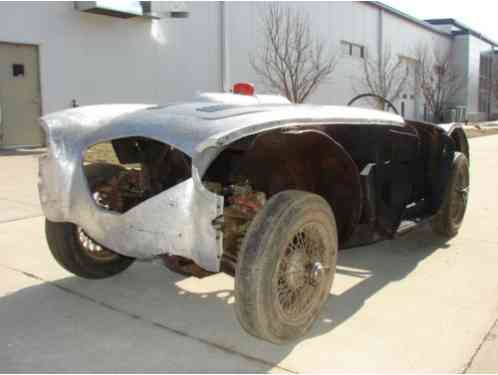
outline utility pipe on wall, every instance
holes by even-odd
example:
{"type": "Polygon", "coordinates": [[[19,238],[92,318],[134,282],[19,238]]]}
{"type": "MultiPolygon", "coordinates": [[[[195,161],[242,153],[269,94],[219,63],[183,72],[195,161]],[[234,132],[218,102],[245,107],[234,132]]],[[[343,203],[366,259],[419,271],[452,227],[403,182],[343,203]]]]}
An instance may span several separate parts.
{"type": "Polygon", "coordinates": [[[495,56],[495,52],[493,47],[491,47],[490,54],[490,59],[489,63],[490,65],[489,69],[490,69],[488,80],[489,84],[488,83],[489,88],[488,91],[487,120],[490,121],[491,119],[491,113],[492,111],[491,106],[493,98],[492,88],[493,86],[492,81],[493,83],[495,78],[494,75],[494,68],[495,56]]]}
{"type": "Polygon", "coordinates": [[[230,92],[229,71],[229,55],[228,32],[228,12],[227,5],[224,1],[220,1],[220,30],[221,42],[220,48],[221,56],[220,54],[221,64],[221,87],[224,92],[230,92]]]}
{"type": "Polygon", "coordinates": [[[0,145],[3,141],[3,130],[2,113],[2,107],[0,103],[0,145]]]}
{"type": "Polygon", "coordinates": [[[384,57],[383,55],[384,41],[384,18],[383,9],[379,7],[378,20],[378,37],[377,52],[379,68],[379,72],[381,71],[384,57]]]}

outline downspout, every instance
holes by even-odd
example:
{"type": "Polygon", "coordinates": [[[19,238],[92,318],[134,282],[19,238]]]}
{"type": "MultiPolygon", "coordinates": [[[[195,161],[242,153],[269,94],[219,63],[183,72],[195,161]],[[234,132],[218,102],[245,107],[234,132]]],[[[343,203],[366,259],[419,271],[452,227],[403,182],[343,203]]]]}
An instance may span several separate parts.
{"type": "Polygon", "coordinates": [[[378,59],[379,68],[379,72],[381,71],[380,68],[382,67],[383,59],[383,43],[384,39],[383,14],[383,9],[379,7],[378,28],[378,44],[377,49],[378,49],[377,53],[378,59]]]}
{"type": "MultiPolygon", "coordinates": [[[[381,77],[383,64],[383,50],[384,40],[383,17],[383,10],[380,6],[379,8],[378,21],[378,36],[377,55],[378,71],[379,77],[377,78],[381,81],[383,77],[381,77]]],[[[383,100],[382,105],[382,110],[385,110],[385,103],[383,100]]],[[[384,82],[380,83],[384,85],[384,82]]]]}
{"type": "Polygon", "coordinates": [[[490,57],[490,70],[488,80],[489,84],[488,85],[488,91],[487,120],[490,121],[491,119],[491,107],[493,95],[492,93],[494,85],[493,86],[494,78],[494,50],[493,46],[491,46],[490,57]]]}
{"type": "Polygon", "coordinates": [[[498,91],[498,87],[497,86],[498,82],[497,69],[496,71],[497,66],[496,55],[497,51],[496,51],[494,46],[492,47],[492,51],[491,76],[491,86],[492,84],[491,96],[492,106],[490,103],[490,116],[490,120],[492,120],[494,115],[496,112],[498,97],[496,96],[498,91]]]}
{"type": "Polygon", "coordinates": [[[0,102],[0,147],[3,143],[4,131],[3,127],[2,114],[2,105],[0,102]]]}
{"type": "Polygon", "coordinates": [[[220,45],[221,75],[221,88],[223,92],[230,92],[229,71],[229,56],[228,33],[228,12],[227,5],[224,1],[220,1],[220,31],[221,41],[220,45]]]}

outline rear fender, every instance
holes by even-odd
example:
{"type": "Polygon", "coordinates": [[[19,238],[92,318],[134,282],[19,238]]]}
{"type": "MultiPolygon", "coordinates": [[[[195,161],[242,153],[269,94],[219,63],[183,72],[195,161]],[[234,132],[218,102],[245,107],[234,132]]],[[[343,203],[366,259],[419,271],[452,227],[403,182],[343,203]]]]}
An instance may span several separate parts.
{"type": "Polygon", "coordinates": [[[362,196],[359,173],[356,164],[342,146],[326,133],[318,130],[292,130],[281,132],[269,132],[258,135],[247,152],[242,162],[243,173],[248,177],[256,189],[266,192],[270,196],[284,190],[294,189],[312,192],[320,195],[328,201],[335,213],[340,242],[345,242],[351,235],[360,219],[362,208],[362,196]]]}

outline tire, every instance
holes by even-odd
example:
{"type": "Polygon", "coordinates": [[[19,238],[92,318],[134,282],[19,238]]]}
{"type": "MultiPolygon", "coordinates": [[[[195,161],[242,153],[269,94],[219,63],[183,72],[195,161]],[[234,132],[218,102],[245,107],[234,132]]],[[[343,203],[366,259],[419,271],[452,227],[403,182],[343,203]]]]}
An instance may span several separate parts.
{"type": "Polygon", "coordinates": [[[245,331],[256,337],[278,344],[301,337],[308,331],[316,319],[330,292],[335,274],[338,246],[336,222],[332,209],[322,197],[306,192],[289,190],[274,195],[253,220],[244,238],[237,263],[235,281],[236,315],[245,331]],[[284,292],[302,290],[295,300],[301,302],[290,306],[285,303],[293,300],[277,294],[277,284],[284,292]],[[313,248],[316,252],[310,257],[313,248]],[[317,245],[309,248],[310,244],[317,245]]]}
{"type": "Polygon", "coordinates": [[[440,209],[433,219],[432,224],[433,231],[437,234],[450,238],[455,236],[458,232],[463,221],[467,205],[467,199],[469,188],[469,164],[466,156],[462,153],[456,152],[454,158],[451,171],[442,204],[440,209]]]}
{"type": "MultiPolygon", "coordinates": [[[[45,224],[45,230],[48,246],[54,258],[60,265],[68,271],[78,276],[89,279],[100,279],[110,277],[123,271],[129,267],[133,262],[134,258],[127,257],[116,253],[111,250],[101,246],[101,251],[94,253],[88,251],[83,245],[80,239],[81,229],[71,223],[64,223],[52,222],[46,219],[45,224]]],[[[96,185],[100,182],[108,179],[114,176],[123,169],[118,166],[109,164],[98,163],[85,166],[85,173],[87,177],[90,189],[93,192],[96,185]]]]}

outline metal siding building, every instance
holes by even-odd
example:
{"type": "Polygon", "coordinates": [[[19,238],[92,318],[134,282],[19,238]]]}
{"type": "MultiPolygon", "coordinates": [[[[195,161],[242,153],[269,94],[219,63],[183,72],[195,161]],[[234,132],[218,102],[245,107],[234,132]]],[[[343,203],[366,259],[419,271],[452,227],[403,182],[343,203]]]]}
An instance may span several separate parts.
{"type": "MultiPolygon", "coordinates": [[[[261,46],[260,20],[267,4],[245,2],[223,3],[217,2],[180,4],[181,11],[188,11],[188,17],[153,19],[149,17],[120,18],[107,15],[86,13],[76,9],[75,2],[1,2],[0,7],[0,112],[0,147],[42,144],[43,138],[34,119],[39,115],[67,108],[74,104],[83,105],[102,103],[163,103],[188,99],[197,91],[217,91],[229,89],[234,82],[249,81],[256,83],[259,92],[264,91],[249,63],[249,56],[261,46]],[[26,61],[11,51],[26,48],[26,61]],[[22,74],[13,72],[21,66],[26,70],[22,74]],[[23,80],[31,80],[23,89],[23,80]]],[[[494,48],[494,43],[473,31],[440,22],[434,25],[418,20],[377,2],[335,2],[321,3],[297,2],[290,5],[308,13],[312,20],[312,29],[326,41],[330,50],[340,54],[342,41],[363,46],[367,54],[377,55],[382,46],[390,45],[394,54],[413,58],[413,46],[422,41],[441,49],[456,48],[458,63],[469,82],[452,104],[466,106],[470,117],[486,117],[479,109],[480,58],[483,53],[494,48]]],[[[323,104],[345,104],[355,93],[352,83],[361,75],[362,61],[360,57],[341,56],[332,80],[321,86],[308,101],[323,104]]],[[[403,105],[407,116],[421,118],[423,114],[423,100],[413,92],[405,92],[403,105]]],[[[173,4],[152,2],[152,12],[168,14],[173,4]]],[[[494,98],[491,111],[496,108],[494,98]]]]}

